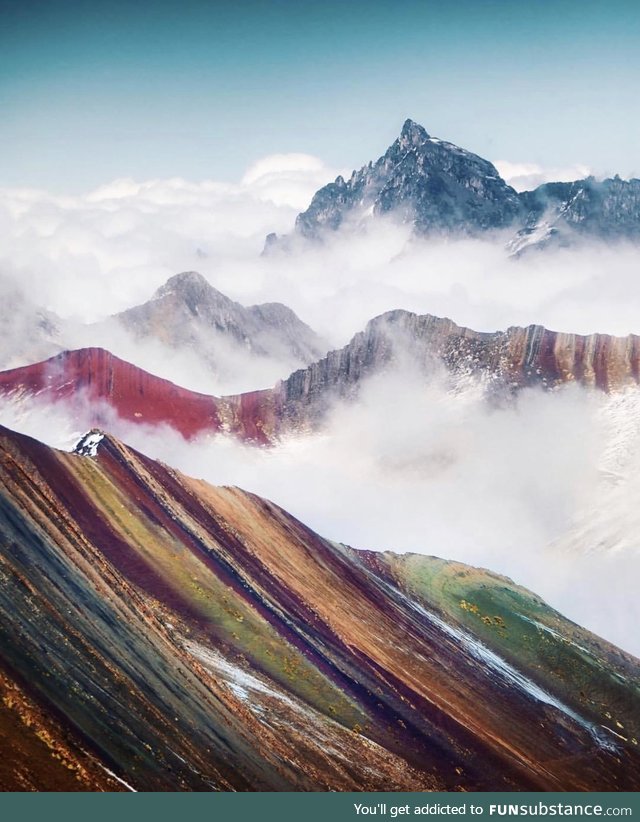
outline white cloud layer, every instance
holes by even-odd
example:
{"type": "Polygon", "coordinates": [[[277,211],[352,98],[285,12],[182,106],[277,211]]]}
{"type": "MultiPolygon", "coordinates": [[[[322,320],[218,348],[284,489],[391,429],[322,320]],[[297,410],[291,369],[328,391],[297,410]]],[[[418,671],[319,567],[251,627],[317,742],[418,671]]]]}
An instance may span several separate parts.
{"type": "Polygon", "coordinates": [[[518,191],[525,191],[532,190],[544,183],[551,182],[570,182],[586,178],[593,173],[589,167],[583,164],[561,167],[543,167],[535,163],[518,163],[502,160],[494,162],[495,167],[506,182],[518,191]]]}
{"type": "MultiPolygon", "coordinates": [[[[515,407],[490,411],[472,388],[454,397],[440,384],[423,385],[415,375],[402,373],[370,383],[357,407],[337,407],[325,433],[306,439],[293,439],[268,452],[223,439],[187,444],[172,432],[135,429],[113,420],[114,431],[132,444],[188,472],[218,483],[236,484],[268,496],[325,535],[363,547],[422,551],[491,567],[538,591],[571,617],[638,654],[638,613],[637,493],[640,489],[640,460],[612,470],[606,461],[625,420],[638,419],[634,404],[610,423],[600,400],[572,390],[551,397],[528,392],[515,407]]],[[[343,231],[321,246],[294,245],[290,254],[260,255],[267,232],[290,233],[296,214],[320,184],[337,173],[305,155],[284,155],[257,161],[237,185],[179,180],[115,181],[83,197],[57,197],[33,190],[0,190],[0,277],[4,288],[20,288],[35,302],[76,321],[95,320],[146,300],[170,276],[182,270],[199,269],[216,288],[244,304],[276,300],[287,304],[337,348],[373,316],[396,307],[450,318],[481,331],[538,323],[560,331],[626,333],[640,330],[640,284],[637,247],[596,245],[508,259],[501,242],[470,240],[443,242],[410,240],[409,229],[390,220],[373,221],[357,232],[343,231]]],[[[186,353],[167,352],[159,343],[141,347],[125,336],[96,338],[77,328],[77,344],[111,344],[117,354],[184,385],[217,393],[222,386],[186,353]]],[[[0,419],[9,426],[58,443],[81,433],[62,410],[19,409],[4,402],[0,419]]],[[[229,367],[239,375],[235,390],[269,384],[279,374],[230,359],[229,367]]],[[[0,322],[0,338],[14,343],[16,333],[28,336],[30,316],[13,304],[11,322],[0,322]]],[[[635,453],[640,436],[633,424],[625,435],[623,453],[635,453]]],[[[539,172],[514,168],[516,177],[539,172]]]]}
{"type": "Polygon", "coordinates": [[[291,186],[304,189],[306,202],[321,180],[329,181],[335,173],[311,158],[285,155],[285,159],[264,158],[248,171],[243,184],[193,183],[177,179],[139,183],[125,179],[103,186],[85,197],[63,198],[32,190],[0,190],[0,277],[26,291],[35,302],[68,319],[95,320],[149,299],[154,290],[179,271],[197,269],[220,291],[245,304],[276,300],[286,303],[335,346],[342,345],[373,316],[394,307],[452,317],[457,323],[485,330],[537,323],[564,331],[624,334],[639,330],[640,294],[636,248],[599,246],[529,255],[516,262],[507,257],[500,242],[469,240],[442,242],[409,241],[409,229],[387,220],[374,221],[357,233],[342,231],[324,246],[295,246],[289,255],[260,256],[267,232],[290,233],[301,200],[281,194],[291,186]]]}
{"type": "Polygon", "coordinates": [[[0,252],[0,273],[18,282],[47,307],[65,317],[74,316],[87,320],[96,319],[143,301],[172,274],[199,267],[213,272],[229,263],[234,271],[241,262],[253,261],[260,254],[266,233],[289,231],[297,212],[307,205],[315,191],[339,174],[311,156],[297,154],[266,157],[252,165],[239,185],[207,181],[196,183],[177,178],[142,182],[121,178],[80,197],[56,196],[33,189],[0,189],[0,228],[4,240],[0,252]]]}
{"type": "Polygon", "coordinates": [[[278,206],[290,206],[302,211],[307,207],[315,191],[334,179],[338,175],[337,171],[329,173],[326,167],[319,158],[305,154],[293,153],[272,155],[262,158],[248,168],[241,181],[241,185],[251,189],[257,196],[278,206]]]}

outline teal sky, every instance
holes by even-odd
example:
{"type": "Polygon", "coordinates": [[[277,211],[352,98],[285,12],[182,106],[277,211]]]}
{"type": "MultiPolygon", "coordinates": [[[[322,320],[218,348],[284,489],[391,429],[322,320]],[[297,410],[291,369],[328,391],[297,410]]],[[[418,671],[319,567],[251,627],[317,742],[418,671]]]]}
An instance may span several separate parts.
{"type": "Polygon", "coordinates": [[[538,0],[376,1],[349,0],[244,2],[61,0],[0,0],[0,185],[28,185],[72,192],[85,190],[118,177],[150,178],[175,176],[237,180],[250,163],[271,152],[303,152],[317,155],[331,166],[352,168],[377,157],[396,136],[407,115],[422,123],[432,134],[449,139],[486,157],[551,165],[583,163],[602,173],[640,174],[640,4],[635,0],[538,0]]]}

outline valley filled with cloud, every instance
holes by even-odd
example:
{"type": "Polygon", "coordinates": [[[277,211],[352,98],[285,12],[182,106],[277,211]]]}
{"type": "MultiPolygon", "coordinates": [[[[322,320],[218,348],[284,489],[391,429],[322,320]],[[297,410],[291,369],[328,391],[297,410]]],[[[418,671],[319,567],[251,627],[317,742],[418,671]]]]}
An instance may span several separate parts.
{"type": "MultiPolygon", "coordinates": [[[[6,237],[1,270],[4,287],[23,293],[26,309],[45,308],[63,321],[59,347],[101,346],[127,361],[190,389],[218,395],[270,387],[293,370],[291,361],[256,357],[220,338],[215,347],[220,366],[215,372],[199,359],[197,347],[177,350],[157,339],[138,340],[108,316],[145,301],[175,272],[196,269],[219,291],[245,305],[277,300],[292,308],[335,349],[347,343],[373,316],[395,308],[449,317],[460,325],[488,331],[536,322],[562,332],[626,334],[633,330],[640,303],[635,248],[624,243],[564,248],[514,259],[505,251],[503,233],[482,239],[419,240],[393,215],[344,228],[317,244],[295,241],[287,253],[262,254],[266,233],[291,234],[295,215],[317,187],[337,173],[307,155],[278,155],[255,162],[238,184],[116,181],[82,197],[59,197],[29,190],[0,192],[0,217],[6,237]]],[[[366,380],[356,404],[337,402],[320,432],[288,436],[271,448],[257,448],[224,436],[204,435],[188,443],[172,430],[132,425],[112,415],[110,430],[145,453],[216,484],[237,485],[270,498],[326,536],[358,547],[427,553],[492,568],[535,590],[573,619],[637,654],[635,627],[639,615],[634,593],[639,557],[633,534],[634,491],[640,481],[640,465],[629,457],[640,443],[637,426],[628,424],[621,442],[620,421],[637,400],[631,389],[622,413],[619,400],[574,386],[548,393],[531,388],[503,407],[491,407],[481,384],[471,382],[451,388],[436,372],[427,379],[409,366],[366,380]],[[612,473],[608,466],[613,452],[626,455],[624,467],[612,473]],[[595,512],[604,494],[610,514],[595,512]]],[[[83,432],[65,405],[42,408],[34,401],[3,400],[1,423],[68,449],[83,432]]],[[[6,336],[14,335],[21,307],[3,321],[6,336]]],[[[18,350],[4,366],[23,364],[18,350]]]]}

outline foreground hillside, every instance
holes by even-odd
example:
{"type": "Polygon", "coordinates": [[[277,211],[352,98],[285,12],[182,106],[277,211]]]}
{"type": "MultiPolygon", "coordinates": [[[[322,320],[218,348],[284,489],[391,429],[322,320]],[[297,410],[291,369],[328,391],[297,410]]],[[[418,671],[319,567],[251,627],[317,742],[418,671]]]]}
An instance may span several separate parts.
{"type": "Polygon", "coordinates": [[[427,556],[363,553],[322,539],[277,506],[236,489],[216,488],[184,476],[97,432],[86,437],[73,454],[61,452],[0,428],[0,735],[3,751],[0,785],[4,790],[306,790],[639,789],[640,662],[564,619],[532,594],[493,574],[427,556]]]}

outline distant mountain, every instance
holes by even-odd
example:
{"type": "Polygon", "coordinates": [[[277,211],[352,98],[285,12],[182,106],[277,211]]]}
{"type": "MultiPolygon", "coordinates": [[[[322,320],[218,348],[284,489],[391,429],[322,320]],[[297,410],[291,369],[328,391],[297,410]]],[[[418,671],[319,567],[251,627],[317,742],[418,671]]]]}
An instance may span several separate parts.
{"type": "Polygon", "coordinates": [[[185,272],[171,277],[147,302],[100,321],[86,324],[77,320],[63,319],[38,306],[36,302],[13,285],[0,279],[0,302],[3,308],[0,318],[0,369],[11,369],[43,360],[65,350],[84,348],[108,348],[124,360],[132,360],[150,371],[162,370],[165,377],[175,380],[188,379],[197,387],[226,393],[268,386],[297,368],[315,361],[325,354],[330,346],[282,303],[267,303],[246,307],[230,299],[210,285],[198,272],[185,272]]]}
{"type": "Polygon", "coordinates": [[[0,427],[0,727],[2,731],[1,790],[245,791],[249,790],[396,791],[594,791],[640,790],[640,662],[559,615],[532,593],[488,571],[425,556],[361,552],[322,538],[273,503],[237,489],[212,487],[146,457],[100,431],[89,431],[73,453],[57,451],[0,427]]]}
{"type": "Polygon", "coordinates": [[[335,351],[305,369],[300,369],[276,386],[278,413],[283,428],[303,429],[317,427],[335,400],[356,398],[363,379],[403,364],[418,368],[426,374],[439,370],[456,378],[479,378],[485,380],[490,395],[503,396],[524,387],[537,385],[547,389],[572,381],[609,392],[640,382],[640,337],[633,335],[621,338],[598,334],[586,336],[550,331],[541,326],[514,327],[496,333],[478,332],[457,325],[448,319],[397,310],[376,317],[342,349],[335,351]]]}
{"type": "Polygon", "coordinates": [[[213,368],[219,368],[228,352],[229,347],[234,347],[242,353],[289,362],[291,366],[310,363],[326,352],[327,346],[321,338],[296,316],[291,309],[280,303],[268,303],[246,307],[233,301],[217,290],[199,273],[190,270],[171,277],[148,302],[115,315],[114,319],[138,339],[156,339],[172,348],[189,348],[199,357],[209,361],[213,368]]]}
{"type": "Polygon", "coordinates": [[[578,238],[591,237],[609,241],[623,239],[633,241],[640,241],[640,179],[623,180],[619,177],[597,181],[591,177],[586,179],[570,183],[550,183],[542,185],[534,191],[521,193],[520,198],[527,216],[525,225],[507,247],[516,254],[530,247],[542,248],[548,245],[569,245],[578,238]]]}
{"type": "MultiPolygon", "coordinates": [[[[531,192],[518,193],[504,181],[491,163],[460,147],[432,136],[421,126],[407,119],[398,138],[380,158],[355,171],[347,181],[341,176],[315,194],[308,209],[297,216],[295,234],[303,238],[317,240],[346,224],[358,226],[372,217],[391,214],[404,223],[412,225],[416,234],[422,236],[476,236],[492,232],[514,232],[506,247],[516,255],[527,249],[570,243],[589,237],[605,240],[621,239],[640,240],[640,180],[623,181],[618,177],[598,182],[592,178],[571,183],[549,183],[531,192]]],[[[278,239],[271,233],[265,245],[265,253],[272,253],[278,246],[278,239]]]]}

